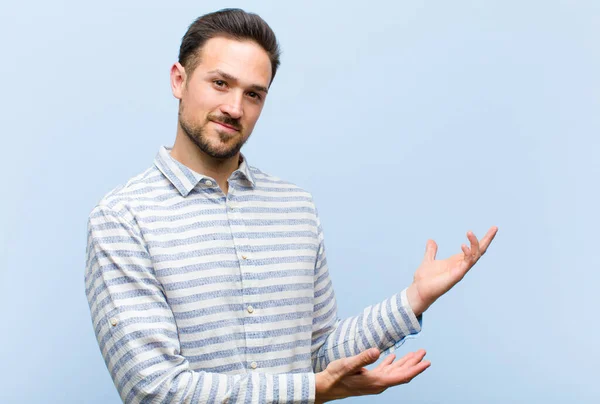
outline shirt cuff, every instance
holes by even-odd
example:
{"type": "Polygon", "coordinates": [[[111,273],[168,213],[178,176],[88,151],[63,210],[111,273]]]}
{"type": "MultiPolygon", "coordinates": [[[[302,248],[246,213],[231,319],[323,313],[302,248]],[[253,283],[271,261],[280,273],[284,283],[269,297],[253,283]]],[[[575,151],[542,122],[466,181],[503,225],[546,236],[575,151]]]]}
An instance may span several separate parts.
{"type": "Polygon", "coordinates": [[[423,315],[416,316],[411,307],[407,295],[407,287],[401,293],[392,297],[394,312],[394,316],[399,319],[400,331],[405,336],[381,353],[382,356],[392,353],[400,347],[408,339],[416,339],[422,330],[423,315]]]}
{"type": "Polygon", "coordinates": [[[419,334],[421,330],[422,324],[422,314],[417,317],[414,313],[410,305],[407,295],[407,287],[400,294],[402,308],[406,311],[407,315],[409,316],[410,322],[412,326],[416,332],[410,334],[409,336],[419,334]]]}
{"type": "Polygon", "coordinates": [[[273,385],[274,389],[273,396],[273,402],[276,402],[290,404],[314,404],[316,397],[316,375],[313,373],[288,373],[284,374],[278,374],[272,375],[273,379],[273,385]]]}

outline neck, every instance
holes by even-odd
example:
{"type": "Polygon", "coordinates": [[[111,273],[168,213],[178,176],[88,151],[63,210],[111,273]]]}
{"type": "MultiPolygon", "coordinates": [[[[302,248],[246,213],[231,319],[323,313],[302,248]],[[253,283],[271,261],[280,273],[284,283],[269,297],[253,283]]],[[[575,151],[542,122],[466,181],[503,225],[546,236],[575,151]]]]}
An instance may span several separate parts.
{"type": "Polygon", "coordinates": [[[231,175],[239,166],[240,152],[230,158],[226,159],[219,159],[209,156],[201,150],[179,129],[177,133],[174,145],[170,153],[173,158],[196,172],[212,178],[217,182],[223,192],[227,195],[228,189],[228,179],[231,175]]]}

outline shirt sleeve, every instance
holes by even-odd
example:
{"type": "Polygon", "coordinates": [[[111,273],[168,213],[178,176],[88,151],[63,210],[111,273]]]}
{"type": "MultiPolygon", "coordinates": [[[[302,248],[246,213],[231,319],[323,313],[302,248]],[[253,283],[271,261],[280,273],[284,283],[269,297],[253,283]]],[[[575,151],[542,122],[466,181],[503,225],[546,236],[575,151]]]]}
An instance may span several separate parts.
{"type": "Polygon", "coordinates": [[[270,374],[251,371],[242,375],[227,375],[193,370],[185,357],[181,355],[178,332],[173,313],[168,304],[162,286],[155,276],[152,262],[142,235],[133,217],[126,208],[111,208],[98,205],[91,213],[88,222],[87,257],[85,275],[85,287],[95,333],[104,360],[122,400],[127,403],[152,402],[179,403],[313,403],[315,398],[315,377],[313,373],[270,374]]]}
{"type": "Polygon", "coordinates": [[[319,246],[315,264],[314,283],[314,305],[312,343],[311,352],[313,371],[319,372],[325,369],[330,362],[341,358],[353,356],[373,347],[377,348],[384,354],[391,352],[404,343],[407,338],[415,337],[421,330],[422,316],[416,317],[409,304],[406,293],[406,289],[379,303],[364,309],[360,315],[341,320],[337,317],[337,305],[331,279],[328,271],[322,227],[317,215],[318,234],[319,246]]]}

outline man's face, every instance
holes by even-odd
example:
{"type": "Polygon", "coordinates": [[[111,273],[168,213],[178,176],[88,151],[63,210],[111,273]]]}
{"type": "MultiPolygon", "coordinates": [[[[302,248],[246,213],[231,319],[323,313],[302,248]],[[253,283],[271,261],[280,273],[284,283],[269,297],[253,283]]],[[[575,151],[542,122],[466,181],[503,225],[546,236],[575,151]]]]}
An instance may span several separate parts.
{"type": "Polygon", "coordinates": [[[186,74],[177,62],[171,70],[171,83],[174,96],[180,100],[179,113],[179,124],[183,132],[205,153],[215,158],[226,159],[235,156],[249,137],[262,110],[271,78],[271,63],[268,55],[256,42],[235,40],[219,37],[207,41],[201,51],[199,64],[191,74],[186,74]]]}

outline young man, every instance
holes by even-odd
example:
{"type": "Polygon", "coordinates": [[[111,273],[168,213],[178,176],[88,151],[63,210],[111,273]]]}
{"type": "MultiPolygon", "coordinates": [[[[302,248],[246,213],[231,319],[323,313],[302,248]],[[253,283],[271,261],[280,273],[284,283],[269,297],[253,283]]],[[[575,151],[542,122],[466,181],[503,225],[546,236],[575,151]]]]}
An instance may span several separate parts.
{"type": "Polygon", "coordinates": [[[250,166],[240,151],[257,122],[279,64],[279,48],[273,31],[259,16],[235,9],[227,9],[198,18],[189,28],[182,41],[178,63],[171,67],[172,94],[180,100],[177,132],[173,148],[161,147],[152,166],[105,196],[89,216],[85,283],[95,332],[102,354],[124,402],[214,402],[309,403],[383,392],[386,388],[410,381],[430,365],[423,349],[396,360],[392,353],[371,371],[363,367],[376,362],[381,352],[395,349],[408,335],[420,333],[420,316],[435,300],[456,284],[484,253],[497,231],[494,226],[480,242],[469,232],[470,247],[463,245],[463,252],[444,260],[435,260],[437,245],[429,240],[424,259],[410,287],[349,319],[337,319],[335,298],[327,267],[322,229],[310,193],[250,166]]]}

